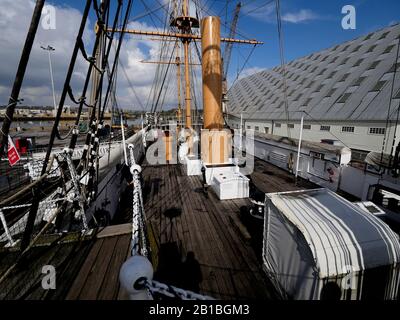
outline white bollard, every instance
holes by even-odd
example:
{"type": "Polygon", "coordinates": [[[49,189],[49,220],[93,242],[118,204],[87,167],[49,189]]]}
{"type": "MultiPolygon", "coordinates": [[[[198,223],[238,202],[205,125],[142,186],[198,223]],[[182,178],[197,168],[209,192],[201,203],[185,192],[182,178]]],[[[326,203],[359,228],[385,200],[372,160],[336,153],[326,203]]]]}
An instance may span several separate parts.
{"type": "Polygon", "coordinates": [[[153,267],[149,260],[145,257],[140,255],[134,255],[124,262],[120,270],[119,277],[120,283],[123,288],[127,291],[131,300],[150,300],[146,287],[141,283],[147,280],[152,280],[153,276],[153,267]]]}

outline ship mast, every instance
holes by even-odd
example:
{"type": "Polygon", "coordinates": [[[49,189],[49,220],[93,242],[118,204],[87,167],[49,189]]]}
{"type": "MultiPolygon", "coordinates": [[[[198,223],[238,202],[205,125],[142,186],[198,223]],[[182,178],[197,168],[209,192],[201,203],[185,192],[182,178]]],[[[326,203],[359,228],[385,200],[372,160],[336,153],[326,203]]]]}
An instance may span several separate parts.
{"type": "Polygon", "coordinates": [[[178,104],[177,117],[177,121],[178,129],[179,129],[182,122],[181,116],[182,118],[181,101],[181,66],[180,57],[177,53],[176,61],[177,69],[177,81],[178,99],[178,104]]]}
{"type": "MultiPolygon", "coordinates": [[[[174,38],[182,40],[184,51],[184,57],[183,62],[184,66],[185,106],[185,128],[192,129],[191,102],[191,92],[190,67],[191,63],[189,63],[189,46],[191,41],[201,41],[202,39],[201,35],[192,32],[194,28],[199,28],[200,24],[197,18],[190,16],[189,9],[189,4],[188,0],[182,0],[182,15],[179,15],[175,0],[174,15],[170,22],[170,27],[176,27],[180,32],[166,32],[150,31],[127,29],[123,30],[119,29],[107,29],[107,31],[122,32],[128,33],[128,34],[152,36],[165,38],[174,38]]],[[[249,44],[258,45],[263,43],[256,40],[248,40],[228,38],[220,38],[220,42],[225,42],[243,44],[249,44]]],[[[181,61],[178,54],[174,63],[178,68],[178,90],[180,87],[180,67],[181,61]]],[[[179,122],[180,110],[180,101],[178,101],[178,120],[179,122]]],[[[161,62],[147,62],[150,63],[169,63],[160,61],[161,62]]],[[[178,93],[180,96],[180,89],[178,93]]]]}
{"type": "MultiPolygon", "coordinates": [[[[183,39],[184,51],[185,78],[185,108],[186,114],[185,112],[186,120],[186,128],[190,129],[192,127],[191,110],[191,101],[190,88],[189,65],[189,39],[185,38],[187,39],[183,39]]],[[[188,0],[184,0],[183,3],[183,18],[186,19],[191,17],[188,17],[188,0]]],[[[191,29],[190,25],[189,23],[188,27],[184,27],[184,33],[190,33],[191,29]]]]}

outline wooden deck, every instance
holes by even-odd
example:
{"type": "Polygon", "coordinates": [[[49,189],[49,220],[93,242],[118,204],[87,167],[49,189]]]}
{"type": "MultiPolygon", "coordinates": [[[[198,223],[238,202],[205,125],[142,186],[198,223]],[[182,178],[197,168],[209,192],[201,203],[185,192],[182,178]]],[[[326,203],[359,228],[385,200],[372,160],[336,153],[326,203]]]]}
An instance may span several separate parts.
{"type": "MultiPolygon", "coordinates": [[[[145,166],[142,175],[144,180],[145,208],[153,250],[153,263],[156,268],[155,279],[179,286],[185,287],[186,277],[191,278],[190,270],[184,270],[181,262],[184,261],[188,252],[193,252],[200,266],[202,280],[199,284],[200,292],[220,299],[274,299],[274,290],[261,268],[261,251],[256,252],[251,244],[251,236],[240,220],[240,207],[250,205],[247,199],[220,201],[210,188],[207,193],[203,192],[201,177],[196,176],[188,177],[182,170],[182,166],[173,165],[163,166],[145,166]]],[[[264,192],[272,192],[292,190],[314,187],[313,185],[302,181],[299,186],[295,186],[289,174],[264,162],[256,160],[256,170],[252,175],[252,179],[258,188],[264,192]]]]}
{"type": "MultiPolygon", "coordinates": [[[[57,237],[46,243],[32,248],[27,256],[19,262],[14,270],[0,285],[0,299],[32,299],[36,300],[47,299],[73,299],[92,300],[96,299],[109,300],[126,298],[125,294],[120,288],[118,278],[120,267],[130,254],[131,224],[126,224],[115,226],[111,226],[94,233],[91,237],[87,236],[83,238],[77,236],[73,239],[63,242],[63,236],[57,237]],[[45,265],[51,265],[55,267],[56,273],[56,290],[43,290],[41,283],[44,276],[41,269],[45,265]]],[[[0,257],[0,275],[4,273],[8,268],[16,263],[16,252],[12,253],[1,252],[0,257]]]]}
{"type": "MultiPolygon", "coordinates": [[[[273,288],[261,267],[261,247],[252,245],[252,236],[242,222],[239,215],[241,207],[249,205],[249,199],[219,201],[210,187],[207,193],[203,191],[201,177],[189,177],[185,175],[180,165],[144,166],[142,173],[144,184],[143,192],[152,260],[155,270],[155,279],[163,282],[203,293],[219,299],[274,299],[276,296],[273,288]],[[191,257],[190,263],[186,261],[188,256],[191,257]]],[[[120,288],[118,277],[120,267],[130,254],[131,224],[122,224],[108,227],[90,237],[72,239],[63,242],[62,234],[46,245],[34,247],[0,286],[0,299],[127,299],[127,294],[120,288]],[[42,274],[41,269],[43,265],[54,265],[57,271],[56,290],[43,290],[41,286],[42,274]]],[[[275,192],[316,187],[312,184],[302,181],[295,187],[291,176],[284,171],[262,161],[256,159],[255,171],[251,176],[253,183],[263,192],[275,192]]],[[[0,275],[16,262],[16,253],[0,252],[0,275]]],[[[128,223],[132,217],[129,210],[117,217],[118,223],[128,223]]],[[[131,203],[129,199],[125,199],[127,203],[131,203]]]]}

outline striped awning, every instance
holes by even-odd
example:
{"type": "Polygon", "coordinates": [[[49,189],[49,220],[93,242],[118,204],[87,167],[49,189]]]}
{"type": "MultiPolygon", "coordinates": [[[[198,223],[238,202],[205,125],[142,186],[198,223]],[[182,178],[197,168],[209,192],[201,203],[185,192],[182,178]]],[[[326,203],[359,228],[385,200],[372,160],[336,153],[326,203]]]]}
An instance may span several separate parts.
{"type": "Polygon", "coordinates": [[[316,189],[303,191],[266,194],[273,204],[304,236],[314,257],[321,278],[337,276],[351,271],[355,272],[380,266],[396,264],[400,261],[400,246],[397,235],[383,222],[376,217],[364,211],[355,205],[336,194],[326,189],[316,189]]]}

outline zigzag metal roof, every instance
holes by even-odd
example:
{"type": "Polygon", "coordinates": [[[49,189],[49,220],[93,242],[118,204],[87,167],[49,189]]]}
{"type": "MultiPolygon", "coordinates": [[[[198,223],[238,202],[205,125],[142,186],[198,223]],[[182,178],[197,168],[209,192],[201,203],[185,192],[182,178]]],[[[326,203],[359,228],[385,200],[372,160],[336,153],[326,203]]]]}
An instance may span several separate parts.
{"type": "MultiPolygon", "coordinates": [[[[319,120],[383,121],[387,118],[394,74],[394,64],[397,59],[397,69],[393,89],[393,97],[391,107],[390,118],[395,121],[397,117],[397,109],[400,103],[400,61],[397,56],[400,33],[400,23],[355,39],[290,62],[286,66],[289,113],[290,119],[300,119],[301,113],[295,111],[304,110],[313,118],[319,120]]],[[[238,116],[242,113],[245,119],[285,120],[284,96],[281,67],[276,67],[270,70],[263,71],[237,81],[228,92],[229,103],[228,108],[230,114],[238,116]]]]}

